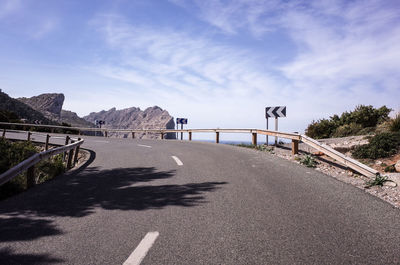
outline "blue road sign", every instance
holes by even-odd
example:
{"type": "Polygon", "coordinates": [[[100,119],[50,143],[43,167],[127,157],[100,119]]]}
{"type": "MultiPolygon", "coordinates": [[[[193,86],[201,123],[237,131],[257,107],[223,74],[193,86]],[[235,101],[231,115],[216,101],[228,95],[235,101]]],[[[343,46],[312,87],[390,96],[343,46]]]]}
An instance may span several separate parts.
{"type": "Polygon", "coordinates": [[[188,123],[188,119],[186,118],[177,118],[176,121],[177,124],[187,124],[188,123]]]}

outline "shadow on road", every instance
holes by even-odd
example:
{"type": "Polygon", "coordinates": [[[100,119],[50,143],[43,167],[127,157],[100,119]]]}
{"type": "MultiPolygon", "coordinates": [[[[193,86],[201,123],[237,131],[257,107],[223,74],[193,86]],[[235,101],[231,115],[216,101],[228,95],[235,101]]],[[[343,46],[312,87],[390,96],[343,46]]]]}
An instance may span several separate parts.
{"type": "Polygon", "coordinates": [[[175,171],[157,171],[154,167],[122,168],[107,170],[101,170],[95,167],[90,167],[78,174],[62,176],[55,180],[36,187],[30,191],[0,203],[0,214],[10,215],[33,214],[41,217],[56,216],[65,216],[78,217],[85,216],[93,212],[94,208],[99,207],[106,209],[133,210],[160,209],[170,205],[187,207],[206,202],[204,193],[213,191],[226,182],[214,182],[192,183],[180,185],[142,185],[152,181],[174,177],[175,171]]]}
{"type": "MultiPolygon", "coordinates": [[[[212,182],[160,185],[160,181],[171,178],[175,175],[175,171],[159,171],[153,167],[121,168],[105,170],[94,167],[88,167],[84,170],[64,175],[16,196],[0,202],[0,243],[15,241],[30,241],[42,237],[58,235],[64,233],[54,225],[52,220],[46,218],[53,218],[58,216],[75,217],[79,218],[93,213],[96,208],[127,211],[131,210],[138,211],[149,209],[161,209],[168,206],[192,207],[206,202],[205,193],[214,191],[227,182],[212,182]]],[[[26,264],[38,263],[43,264],[60,261],[46,253],[40,255],[34,254],[14,254],[11,249],[2,247],[0,251],[0,264],[9,264],[1,261],[15,261],[17,265],[21,263],[26,264]]]]}
{"type": "Polygon", "coordinates": [[[57,258],[53,258],[46,254],[16,254],[9,248],[3,248],[5,249],[0,249],[0,264],[14,265],[27,264],[49,264],[60,263],[64,261],[62,260],[57,258]]]}

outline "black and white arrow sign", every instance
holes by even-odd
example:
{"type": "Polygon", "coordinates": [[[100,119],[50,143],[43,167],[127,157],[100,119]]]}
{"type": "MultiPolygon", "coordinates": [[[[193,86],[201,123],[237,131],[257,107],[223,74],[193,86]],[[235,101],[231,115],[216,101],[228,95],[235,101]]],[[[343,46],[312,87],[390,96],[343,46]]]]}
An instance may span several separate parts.
{"type": "Polygon", "coordinates": [[[177,118],[176,121],[177,124],[187,124],[188,123],[188,119],[186,118],[177,118]]]}
{"type": "Polygon", "coordinates": [[[275,117],[275,118],[280,117],[286,117],[286,106],[279,106],[275,107],[266,107],[266,118],[275,117]]]}

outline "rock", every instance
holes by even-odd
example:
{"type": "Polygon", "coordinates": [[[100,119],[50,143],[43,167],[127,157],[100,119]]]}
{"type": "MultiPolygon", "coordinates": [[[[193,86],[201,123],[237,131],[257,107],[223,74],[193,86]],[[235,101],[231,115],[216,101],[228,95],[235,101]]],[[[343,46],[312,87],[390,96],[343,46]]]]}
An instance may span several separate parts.
{"type": "Polygon", "coordinates": [[[397,172],[400,172],[400,159],[399,161],[397,161],[396,165],[395,163],[395,168],[397,172]]]}
{"type": "Polygon", "coordinates": [[[382,161],[378,160],[374,163],[377,165],[381,165],[382,163],[382,161]]]}
{"type": "Polygon", "coordinates": [[[63,104],[65,98],[63,94],[51,93],[52,94],[48,93],[49,94],[43,94],[29,98],[18,98],[18,100],[26,104],[45,115],[46,118],[54,120],[58,118],[60,118],[61,111],[63,104]]]}
{"type": "MultiPolygon", "coordinates": [[[[83,118],[93,124],[96,120],[104,120],[105,122],[104,128],[117,129],[115,128],[124,129],[175,129],[175,123],[173,117],[169,115],[168,111],[164,110],[157,106],[153,106],[143,111],[138,108],[134,107],[118,110],[115,107],[107,111],[93,112],[83,118]]],[[[143,134],[137,134],[137,138],[159,138],[160,134],[154,134],[148,133],[147,135],[143,134]]],[[[109,136],[123,137],[127,137],[127,134],[110,133],[109,136]]],[[[175,133],[168,133],[166,136],[167,139],[175,139],[175,133]]]]}
{"type": "Polygon", "coordinates": [[[325,154],[323,152],[319,151],[315,152],[314,151],[313,155],[318,156],[322,156],[325,154]]]}

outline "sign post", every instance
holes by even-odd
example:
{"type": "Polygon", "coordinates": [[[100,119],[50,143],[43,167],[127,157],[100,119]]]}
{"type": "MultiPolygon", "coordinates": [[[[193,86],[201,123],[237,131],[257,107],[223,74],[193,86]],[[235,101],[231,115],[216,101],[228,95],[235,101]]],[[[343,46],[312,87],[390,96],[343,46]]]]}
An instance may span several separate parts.
{"type": "MultiPolygon", "coordinates": [[[[270,117],[274,117],[275,119],[275,131],[278,131],[278,117],[286,117],[286,106],[278,106],[276,107],[266,107],[266,128],[268,131],[268,118],[270,117]]],[[[279,137],[275,136],[275,145],[279,144],[278,143],[278,138],[279,137]]],[[[268,146],[268,134],[266,137],[266,143],[268,146]]]]}
{"type": "MultiPolygon", "coordinates": [[[[178,124],[181,124],[181,130],[183,130],[183,124],[187,124],[188,120],[187,118],[178,118],[176,119],[177,127],[178,130],[178,124]]],[[[181,132],[181,140],[183,140],[183,132],[181,132]]]]}

